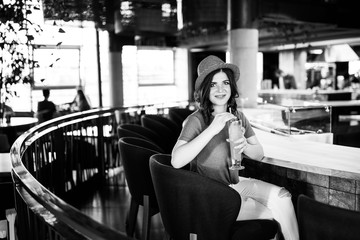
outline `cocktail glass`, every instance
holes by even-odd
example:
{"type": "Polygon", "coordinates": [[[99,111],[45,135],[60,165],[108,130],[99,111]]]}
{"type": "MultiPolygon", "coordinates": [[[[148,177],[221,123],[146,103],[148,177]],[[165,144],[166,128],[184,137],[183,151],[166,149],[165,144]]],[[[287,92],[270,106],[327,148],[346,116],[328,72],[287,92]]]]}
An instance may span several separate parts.
{"type": "Polygon", "coordinates": [[[228,126],[229,136],[230,147],[231,159],[232,165],[230,166],[230,170],[241,170],[245,167],[241,165],[242,157],[242,152],[239,151],[239,149],[235,149],[235,142],[239,139],[244,138],[244,135],[242,127],[242,120],[233,120],[229,122],[229,128],[228,126]]]}

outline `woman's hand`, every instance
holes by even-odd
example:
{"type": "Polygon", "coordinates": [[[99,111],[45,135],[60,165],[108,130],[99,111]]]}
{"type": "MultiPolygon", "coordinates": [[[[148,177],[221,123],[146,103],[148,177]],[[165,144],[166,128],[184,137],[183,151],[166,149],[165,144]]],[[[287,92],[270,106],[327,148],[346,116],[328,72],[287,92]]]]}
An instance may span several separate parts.
{"type": "Polygon", "coordinates": [[[234,142],[235,147],[233,148],[237,151],[235,152],[242,153],[246,150],[246,149],[248,145],[248,143],[245,137],[243,137],[235,141],[234,142]]]}
{"type": "Polygon", "coordinates": [[[236,116],[228,112],[223,112],[225,113],[220,113],[215,115],[214,119],[210,125],[209,124],[208,130],[209,130],[215,135],[221,131],[229,120],[234,119],[236,119],[236,116]]]}

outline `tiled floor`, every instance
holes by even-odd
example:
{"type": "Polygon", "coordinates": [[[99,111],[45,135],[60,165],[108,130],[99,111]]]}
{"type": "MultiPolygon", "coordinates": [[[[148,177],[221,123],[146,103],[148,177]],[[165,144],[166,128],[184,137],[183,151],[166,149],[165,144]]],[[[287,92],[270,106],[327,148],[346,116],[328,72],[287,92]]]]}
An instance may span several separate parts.
{"type": "MultiPolygon", "coordinates": [[[[109,178],[108,184],[94,193],[90,198],[79,206],[78,207],[81,211],[94,219],[114,229],[125,233],[125,223],[126,217],[130,204],[130,194],[128,189],[124,183],[124,176],[122,172],[117,172],[114,176],[109,178]]],[[[156,214],[151,218],[150,239],[153,240],[164,240],[164,230],[160,215],[161,214],[156,214]]],[[[142,207],[140,207],[138,214],[137,229],[135,235],[135,239],[140,239],[142,220],[142,207]]]]}

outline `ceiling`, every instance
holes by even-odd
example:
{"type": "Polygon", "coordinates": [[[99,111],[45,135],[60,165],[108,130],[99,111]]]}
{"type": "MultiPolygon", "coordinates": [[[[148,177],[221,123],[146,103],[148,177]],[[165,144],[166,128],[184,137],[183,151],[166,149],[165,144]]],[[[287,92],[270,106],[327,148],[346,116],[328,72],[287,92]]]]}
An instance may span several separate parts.
{"type": "MultiPolygon", "coordinates": [[[[252,20],[248,26],[259,29],[259,51],[275,51],[287,49],[302,48],[311,48],[330,45],[334,44],[347,43],[355,47],[360,45],[360,22],[358,16],[355,0],[257,0],[253,1],[249,0],[240,0],[253,6],[246,9],[252,11],[252,20]]],[[[225,30],[210,34],[195,36],[181,40],[180,45],[194,48],[202,48],[214,50],[226,49],[227,45],[227,31],[225,30]]],[[[234,8],[231,11],[234,16],[234,8]]],[[[238,11],[241,12],[241,6],[238,11]]]]}
{"type": "Polygon", "coordinates": [[[279,47],[290,44],[299,45],[296,47],[317,46],[322,46],[331,44],[348,43],[351,45],[360,45],[360,22],[357,18],[357,8],[354,0],[318,0],[308,1],[302,0],[293,1],[275,1],[277,0],[267,1],[264,0],[260,3],[268,10],[264,10],[259,19],[259,47],[266,49],[271,49],[275,46],[279,47]]]}
{"type": "Polygon", "coordinates": [[[142,39],[134,44],[149,45],[181,46],[195,49],[223,50],[227,49],[227,29],[246,28],[255,28],[259,30],[259,51],[278,51],[284,49],[322,47],[334,44],[347,43],[358,49],[360,45],[360,21],[358,17],[358,0],[115,0],[111,1],[99,0],[65,0],[65,5],[55,0],[44,0],[45,18],[66,18],[72,16],[81,20],[93,20],[98,23],[98,27],[115,32],[120,38],[125,36],[134,39],[142,39]]]}

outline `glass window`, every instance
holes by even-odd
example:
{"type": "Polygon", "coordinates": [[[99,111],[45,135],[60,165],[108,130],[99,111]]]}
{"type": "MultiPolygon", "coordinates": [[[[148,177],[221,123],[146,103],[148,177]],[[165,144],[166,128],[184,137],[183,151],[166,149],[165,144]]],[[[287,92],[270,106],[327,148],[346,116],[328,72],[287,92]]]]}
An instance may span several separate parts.
{"type": "Polygon", "coordinates": [[[34,69],[34,88],[42,87],[46,86],[47,87],[55,86],[59,88],[64,87],[75,87],[80,85],[80,50],[77,46],[73,48],[39,48],[34,50],[34,59],[38,60],[40,67],[34,69]]]}
{"type": "Polygon", "coordinates": [[[187,49],[175,48],[151,47],[124,46],[122,51],[123,95],[123,102],[124,106],[144,105],[174,102],[188,100],[188,67],[187,63],[188,55],[187,49]]]}
{"type": "Polygon", "coordinates": [[[137,54],[138,81],[140,86],[143,85],[165,85],[174,84],[174,53],[172,49],[138,49],[137,54]]]}

